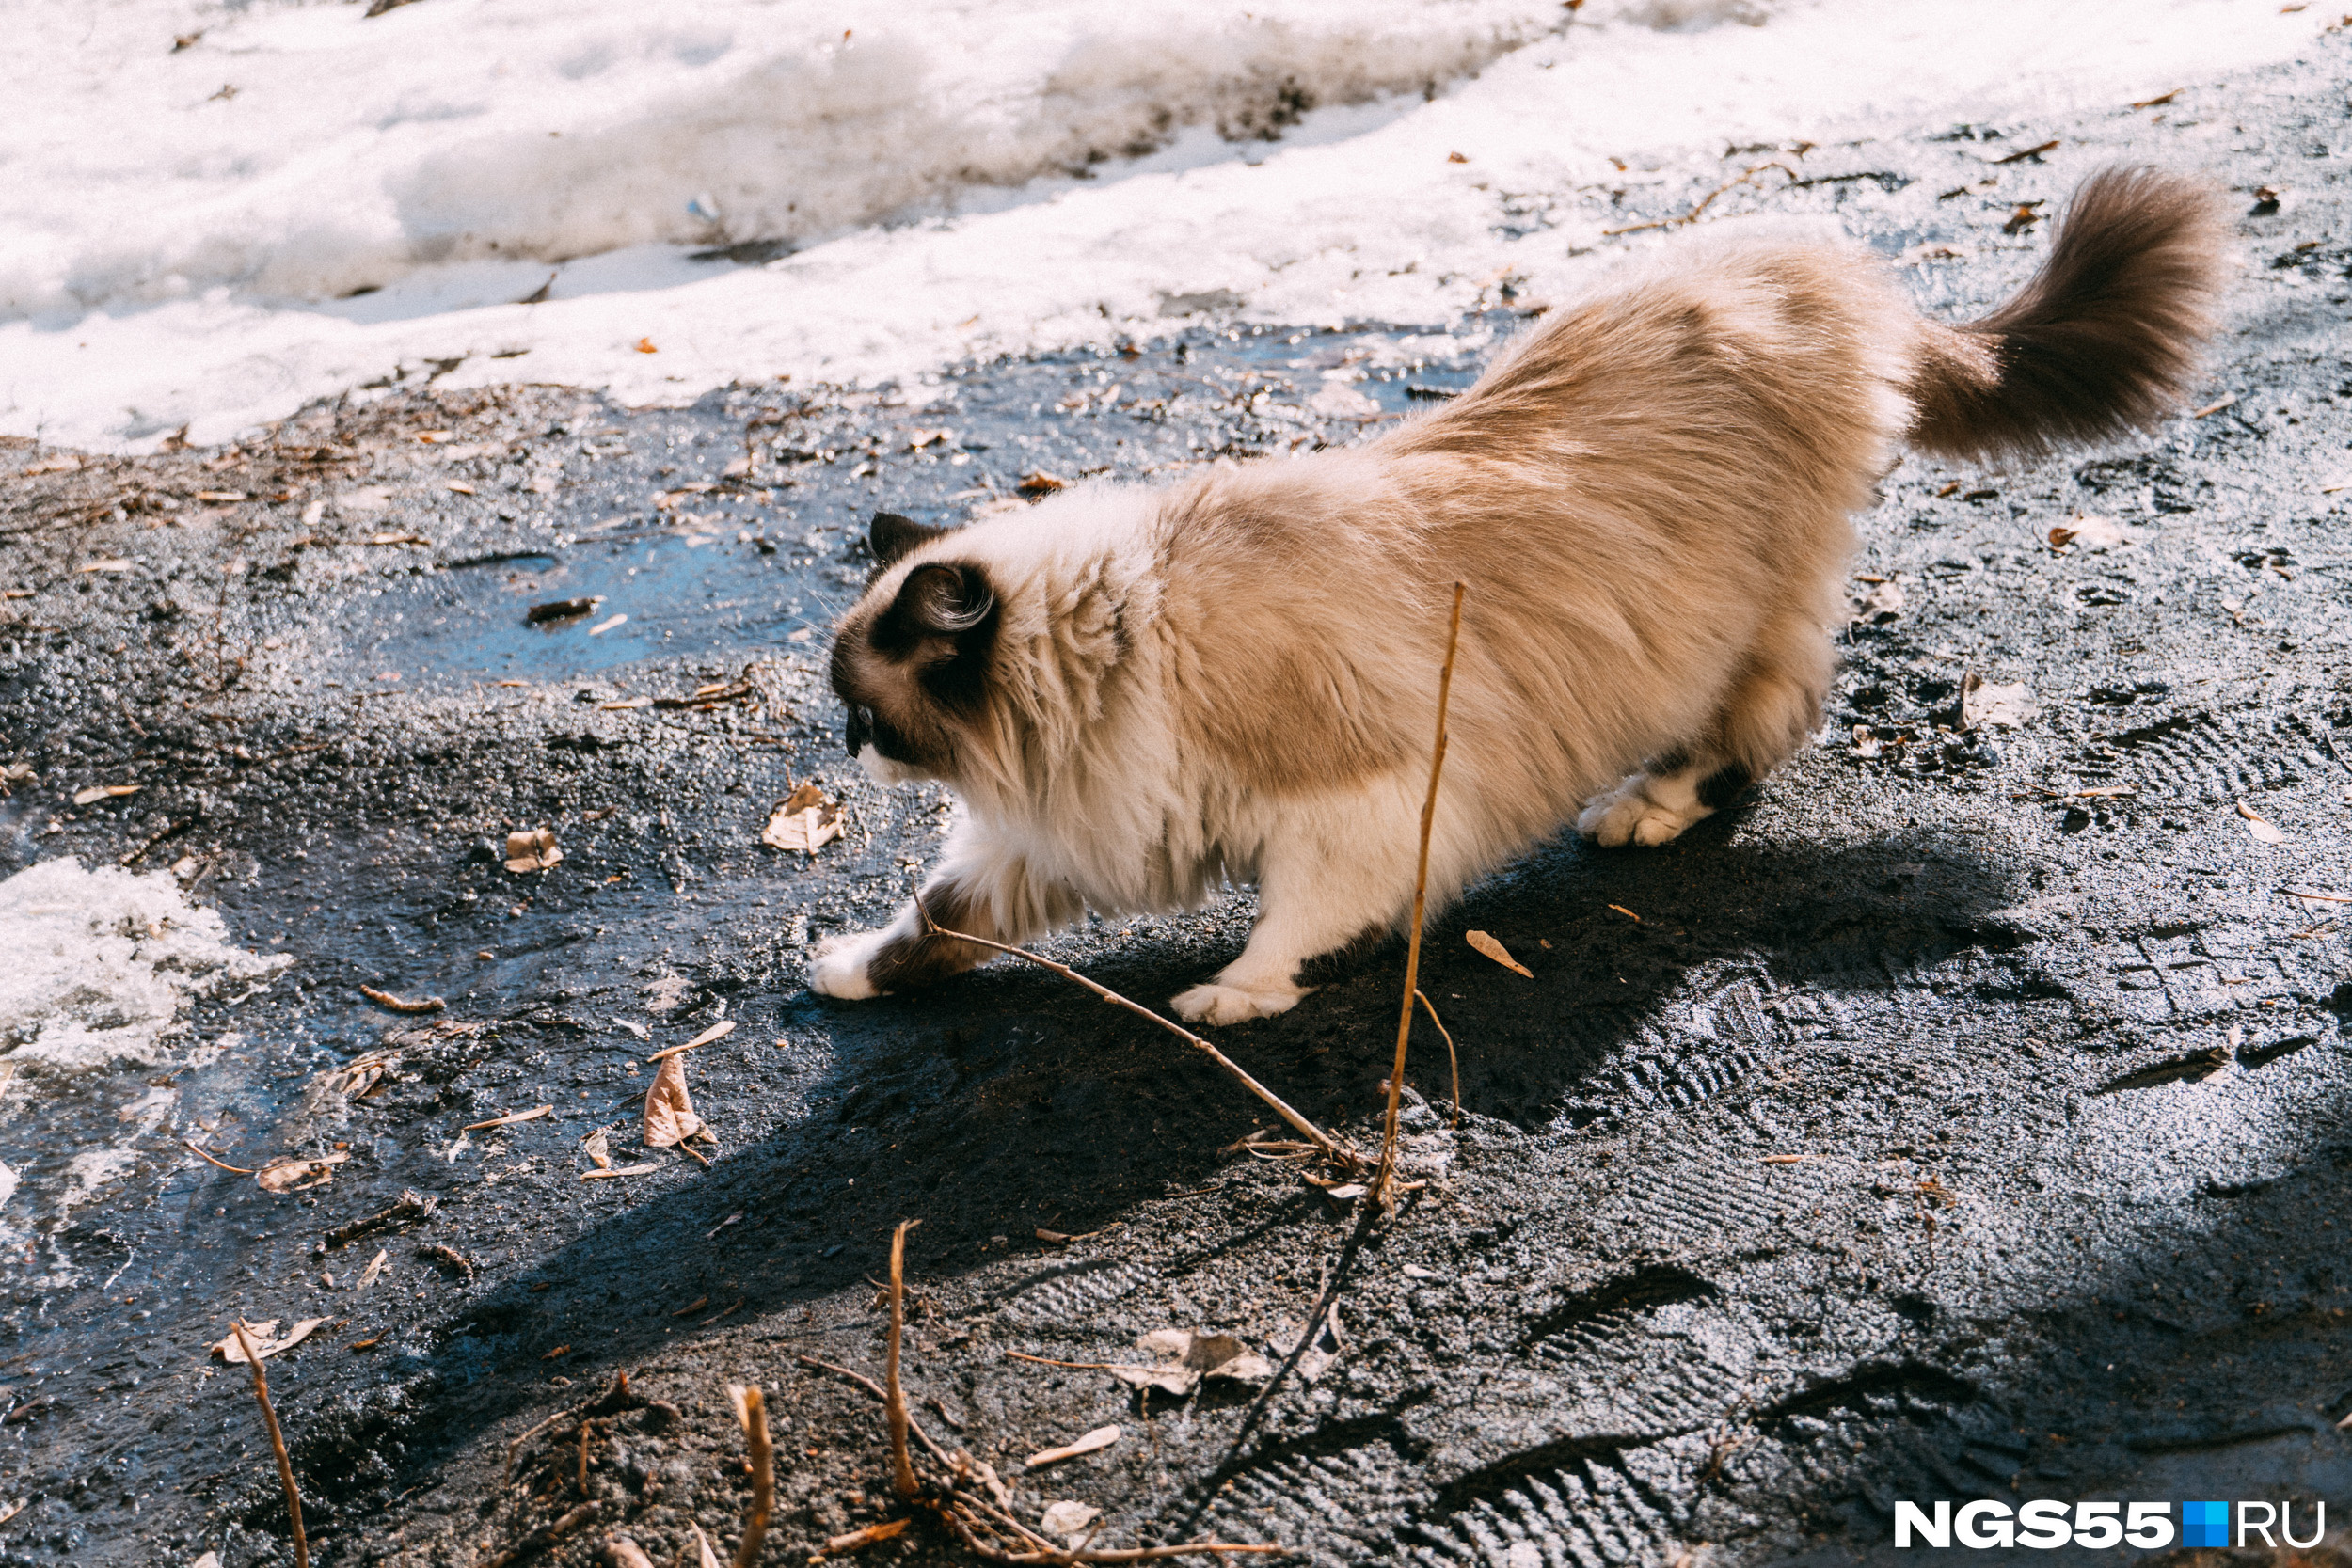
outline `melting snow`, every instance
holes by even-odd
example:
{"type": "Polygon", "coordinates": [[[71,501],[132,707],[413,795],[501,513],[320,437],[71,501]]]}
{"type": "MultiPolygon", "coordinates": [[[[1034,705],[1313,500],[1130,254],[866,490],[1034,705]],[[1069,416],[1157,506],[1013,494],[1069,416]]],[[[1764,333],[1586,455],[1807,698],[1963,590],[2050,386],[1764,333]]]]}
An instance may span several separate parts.
{"type": "Polygon", "coordinates": [[[730,380],[914,378],[962,357],[1101,341],[1157,326],[1187,299],[1219,299],[1246,320],[1449,324],[1506,269],[1542,280],[1596,242],[1593,194],[1681,157],[1714,164],[1728,140],[1848,135],[1880,123],[1992,119],[2153,94],[2295,52],[2331,13],[2232,0],[1593,0],[1572,17],[1553,0],[1257,0],[1249,10],[1175,0],[716,0],[684,10],[621,0],[424,0],[372,18],[341,0],[23,0],[0,73],[11,120],[0,171],[0,429],[73,444],[135,447],[191,420],[201,442],[375,382],[558,382],[608,388],[628,403],[685,401],[730,380]]]}
{"type": "MultiPolygon", "coordinates": [[[[274,977],[293,961],[287,955],[258,955],[231,944],[219,913],[189,904],[168,872],[135,874],[111,865],[89,871],[70,857],[40,863],[0,883],[0,1053],[19,1068],[37,1062],[54,1069],[90,1070],[120,1063],[146,1065],[162,1061],[184,1004],[274,977]]],[[[113,1172],[93,1170],[83,1177],[92,1186],[113,1172]]]]}

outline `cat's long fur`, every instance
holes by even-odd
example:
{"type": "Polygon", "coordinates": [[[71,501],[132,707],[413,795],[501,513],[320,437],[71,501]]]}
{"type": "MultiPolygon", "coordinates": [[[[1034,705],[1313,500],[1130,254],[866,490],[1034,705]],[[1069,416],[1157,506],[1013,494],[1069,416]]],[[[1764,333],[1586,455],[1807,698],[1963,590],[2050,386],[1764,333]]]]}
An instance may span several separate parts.
{"type": "MultiPolygon", "coordinates": [[[[1922,319],[1867,250],[1739,241],[1685,243],[1562,308],[1515,341],[1462,397],[1360,446],[1210,473],[1161,489],[1094,484],[953,532],[878,518],[879,574],[837,626],[833,682],[850,713],[850,750],[881,778],[946,780],[968,809],[924,895],[939,926],[1016,942],[1079,913],[1180,910],[1229,880],[1257,883],[1262,914],[1241,957],[1173,1003],[1184,1017],[1221,1023],[1283,1011],[1307,991],[1309,960],[1386,934],[1407,914],[1450,584],[1469,585],[1428,879],[1435,902],[1571,822],[1604,845],[1663,843],[1770,771],[1815,730],[1830,679],[1850,525],[1902,442],[1950,455],[2026,453],[2152,422],[2181,398],[2218,282],[2220,230],[2201,189],[2149,171],[2107,171],[2083,185],[2038,277],[1985,321],[1954,327],[1922,319]]],[[[811,973],[815,990],[849,999],[917,986],[985,959],[987,951],[928,934],[912,904],[889,928],[828,942],[811,973]]]]}

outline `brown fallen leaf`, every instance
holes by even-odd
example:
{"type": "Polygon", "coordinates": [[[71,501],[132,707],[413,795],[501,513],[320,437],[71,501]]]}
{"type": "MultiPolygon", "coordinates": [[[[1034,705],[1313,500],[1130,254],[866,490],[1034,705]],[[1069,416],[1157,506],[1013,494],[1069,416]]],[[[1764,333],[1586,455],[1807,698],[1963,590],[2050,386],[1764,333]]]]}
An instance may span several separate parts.
{"type": "Polygon", "coordinates": [[[2234,803],[2239,816],[2247,821],[2249,834],[2259,842],[2271,845],[2282,845],[2288,842],[2288,837],[2283,832],[2255,812],[2242,800],[2234,803]]]}
{"type": "Polygon", "coordinates": [[[1857,625],[1887,625],[1899,618],[1905,605],[1905,596],[1900,584],[1891,579],[1875,582],[1867,593],[1850,601],[1850,619],[1857,625]]]}
{"type": "Polygon", "coordinates": [[[392,1082],[392,1069],[399,1062],[399,1054],[393,1052],[377,1052],[366,1054],[327,1071],[322,1076],[328,1090],[354,1099],[366,1098],[392,1082]]]}
{"type": "Polygon", "coordinates": [[[325,1184],[333,1177],[333,1167],[349,1160],[349,1153],[336,1152],[313,1160],[283,1155],[266,1164],[256,1172],[256,1182],[265,1190],[275,1193],[295,1192],[325,1184]]]}
{"type": "Polygon", "coordinates": [[[2055,550],[2072,544],[2088,550],[2109,548],[2127,542],[2130,536],[2115,519],[2096,515],[2078,515],[2067,524],[2049,529],[2048,541],[2055,550]]]}
{"type": "Polygon", "coordinates": [[[696,1542],[698,1556],[698,1568],[721,1568],[711,1544],[698,1523],[689,1522],[696,1542]]]}
{"type": "Polygon", "coordinates": [[[776,849],[801,851],[813,855],[817,848],[842,836],[839,803],[828,797],[815,782],[806,782],[797,785],[784,800],[777,802],[761,835],[761,842],[776,849]]]}
{"type": "Polygon", "coordinates": [[[364,1290],[380,1277],[387,1268],[389,1256],[388,1250],[380,1249],[363,1271],[352,1288],[355,1291],[364,1290]]]}
{"type": "Polygon", "coordinates": [[[2038,158],[2040,154],[2055,150],[2061,144],[2054,138],[2035,146],[1988,160],[1992,164],[1996,166],[2009,165],[2038,158]]]}
{"type": "Polygon", "coordinates": [[[634,1165],[595,1169],[580,1173],[581,1180],[588,1180],[614,1178],[631,1177],[654,1173],[662,1168],[658,1164],[646,1163],[634,1165]]]}
{"type": "MultiPolygon", "coordinates": [[[[309,1337],[328,1320],[322,1317],[295,1322],[282,1338],[275,1336],[279,1320],[267,1320],[258,1323],[245,1323],[243,1326],[253,1346],[254,1358],[263,1360],[288,1350],[309,1337]]],[[[236,1341],[234,1328],[221,1340],[208,1346],[209,1352],[230,1363],[245,1363],[247,1358],[236,1341]]]]}
{"type": "Polygon", "coordinates": [[[617,1535],[608,1539],[602,1549],[602,1560],[608,1568],[654,1568],[651,1560],[638,1544],[627,1537],[617,1535]]]}
{"type": "Polygon", "coordinates": [[[547,870],[564,860],[564,852],[558,846],[552,829],[510,832],[505,844],[505,866],[510,872],[524,873],[547,870]]]}
{"type": "Polygon", "coordinates": [[[687,1042],[647,1054],[645,1061],[662,1061],[727,1037],[737,1029],[739,1021],[729,1020],[713,1025],[687,1042]]]}
{"type": "Polygon", "coordinates": [[[1502,942],[1483,930],[1473,930],[1467,933],[1466,938],[1468,945],[1491,960],[1526,977],[1534,978],[1532,972],[1514,958],[1502,942]]]}
{"type": "Polygon", "coordinates": [[[897,1538],[905,1531],[912,1522],[911,1516],[866,1527],[828,1539],[822,1548],[826,1554],[836,1554],[853,1552],[867,1546],[897,1538]]]}
{"type": "Polygon", "coordinates": [[[125,797],[138,792],[144,786],[135,784],[98,785],[88,786],[75,792],[72,799],[76,806],[86,805],[103,799],[125,797]]]}
{"type": "Polygon", "coordinates": [[[1099,1509],[1076,1500],[1057,1500],[1047,1504],[1041,1514],[1041,1527],[1046,1533],[1061,1537],[1074,1544],[1074,1538],[1082,1537],[1090,1524],[1101,1515],[1099,1509]]]}
{"type": "Polygon", "coordinates": [[[1989,683],[1972,670],[1963,674],[1960,701],[1961,729],[1969,730],[1989,724],[2008,728],[2021,728],[2037,711],[2028,687],[2025,683],[2000,684],[1989,683]]]}
{"type": "Polygon", "coordinates": [[[607,1129],[599,1128],[581,1140],[581,1149],[598,1170],[612,1169],[607,1129]]]}
{"type": "Polygon", "coordinates": [[[548,1117],[552,1113],[552,1104],[542,1104],[530,1110],[506,1113],[489,1119],[468,1125],[461,1131],[469,1132],[532,1121],[548,1117]]]}
{"type": "Polygon", "coordinates": [[[1068,482],[1041,470],[1032,472],[1022,480],[1015,487],[1018,494],[1036,499],[1065,488],[1068,482]]]}
{"type": "Polygon", "coordinates": [[[671,1148],[705,1131],[705,1124],[692,1109],[687,1085],[683,1057],[673,1055],[665,1058],[644,1098],[642,1131],[644,1144],[649,1148],[671,1148]]]}
{"type": "Polygon", "coordinates": [[[1122,1434],[1121,1429],[1114,1424],[1091,1430],[1066,1446],[1044,1449],[1031,1455],[1025,1463],[1026,1468],[1032,1469],[1104,1449],[1119,1441],[1122,1434]]]}
{"type": "Polygon", "coordinates": [[[446,1004],[443,998],[434,997],[418,1000],[405,1000],[390,993],[363,985],[358,988],[362,995],[378,1006],[394,1012],[405,1014],[424,1014],[444,1010],[446,1004]]]}
{"type": "Polygon", "coordinates": [[[1136,1340],[1138,1348],[1193,1371],[1204,1378],[1245,1383],[1261,1383],[1271,1377],[1273,1369],[1263,1358],[1249,1351],[1243,1341],[1232,1335],[1201,1333],[1172,1328],[1148,1332],[1136,1340]]]}

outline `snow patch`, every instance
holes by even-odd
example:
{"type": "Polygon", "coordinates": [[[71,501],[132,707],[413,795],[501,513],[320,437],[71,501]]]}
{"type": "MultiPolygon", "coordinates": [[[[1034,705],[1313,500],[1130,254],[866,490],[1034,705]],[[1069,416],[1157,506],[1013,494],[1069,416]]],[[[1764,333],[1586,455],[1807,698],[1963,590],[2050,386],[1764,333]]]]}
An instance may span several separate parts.
{"type": "Polygon", "coordinates": [[[134,449],[186,423],[195,442],[223,441],[314,399],[391,383],[479,386],[521,380],[600,388],[631,404],[682,403],[732,381],[910,382],[956,361],[1151,336],[1188,311],[1292,325],[1372,321],[1448,327],[1506,274],[1557,288],[1614,218],[1610,193],[1667,171],[1715,174],[1728,144],[1864,141],[1889,124],[2010,120],[2148,96],[2296,54],[2330,16],[2240,0],[1593,0],[1573,16],[1550,0],[1261,0],[1248,12],[1174,1],[713,0],[686,13],[615,0],[427,0],[367,19],[357,5],[216,0],[25,0],[17,48],[0,61],[13,118],[0,158],[0,430],[75,445],[134,449]]]}
{"type": "MultiPolygon", "coordinates": [[[[68,858],[42,863],[0,881],[0,950],[9,960],[0,971],[0,1054],[14,1064],[39,1063],[52,1069],[87,1072],[121,1062],[143,1066],[163,1061],[185,1004],[273,977],[293,963],[290,955],[260,955],[231,944],[219,912],[189,904],[167,872],[138,874],[109,865],[91,870],[68,858]]],[[[114,1173],[94,1166],[87,1174],[76,1167],[77,1179],[92,1185],[114,1173]]]]}

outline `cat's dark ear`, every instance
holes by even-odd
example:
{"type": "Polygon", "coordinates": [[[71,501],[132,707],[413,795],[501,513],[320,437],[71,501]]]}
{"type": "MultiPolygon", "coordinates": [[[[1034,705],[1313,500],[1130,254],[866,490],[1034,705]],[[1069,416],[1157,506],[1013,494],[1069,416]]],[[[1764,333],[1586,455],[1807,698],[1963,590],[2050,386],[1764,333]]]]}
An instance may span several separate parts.
{"type": "Polygon", "coordinates": [[[910,655],[927,643],[942,644],[930,656],[958,657],[971,652],[993,632],[996,615],[996,596],[983,571],[976,565],[928,562],[913,569],[902,581],[891,607],[873,622],[872,639],[877,649],[895,656],[910,655]]]}
{"type": "Polygon", "coordinates": [[[953,530],[922,524],[901,515],[879,511],[873,515],[869,527],[869,546],[878,563],[886,568],[921,545],[948,534],[953,530]]]}

